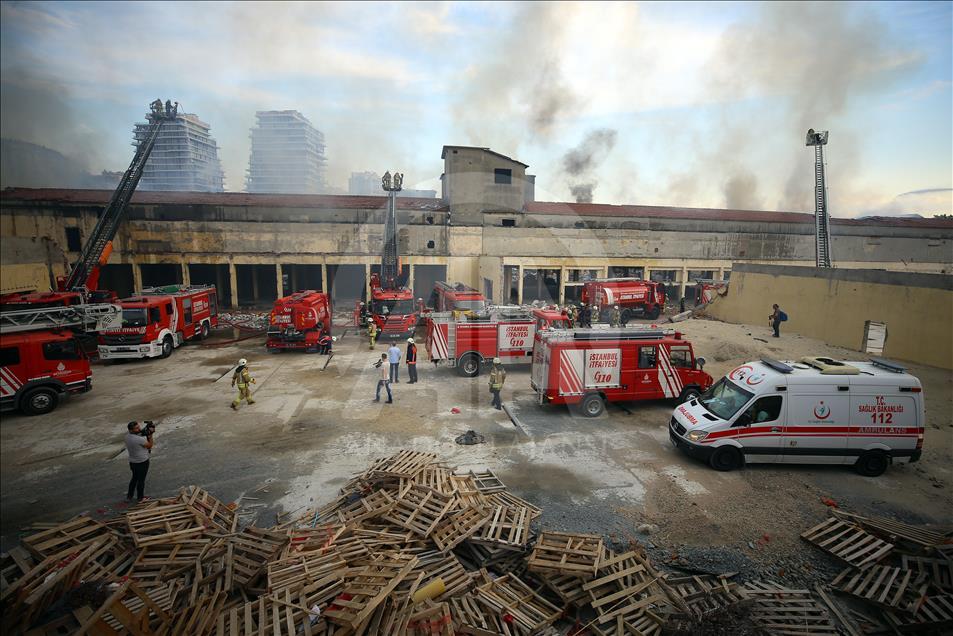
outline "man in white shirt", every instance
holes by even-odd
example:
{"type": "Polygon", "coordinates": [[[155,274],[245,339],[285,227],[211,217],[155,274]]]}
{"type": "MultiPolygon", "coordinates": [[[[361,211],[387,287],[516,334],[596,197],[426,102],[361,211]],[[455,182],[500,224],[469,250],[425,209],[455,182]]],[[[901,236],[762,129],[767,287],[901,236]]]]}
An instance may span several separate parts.
{"type": "Polygon", "coordinates": [[[381,358],[374,366],[379,369],[379,380],[377,384],[376,395],[374,402],[380,402],[380,397],[381,387],[383,386],[386,390],[388,398],[387,403],[389,404],[393,402],[390,384],[390,374],[387,362],[388,360],[388,353],[382,353],[381,358]]]}
{"type": "Polygon", "coordinates": [[[138,503],[143,500],[145,480],[149,467],[149,460],[153,443],[152,429],[150,428],[147,435],[143,435],[139,421],[128,422],[128,430],[125,440],[132,475],[127,492],[127,500],[131,500],[135,489],[138,503]]]}

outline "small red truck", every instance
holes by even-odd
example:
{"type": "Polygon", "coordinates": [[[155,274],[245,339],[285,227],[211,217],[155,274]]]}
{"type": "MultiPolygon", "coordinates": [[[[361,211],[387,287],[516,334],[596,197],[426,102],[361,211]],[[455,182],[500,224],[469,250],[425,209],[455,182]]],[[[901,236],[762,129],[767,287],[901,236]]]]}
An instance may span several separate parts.
{"type": "Polygon", "coordinates": [[[694,304],[697,306],[711,303],[718,295],[723,295],[728,286],[728,280],[700,279],[696,279],[696,283],[694,295],[694,304]]]}
{"type": "Polygon", "coordinates": [[[594,418],[603,412],[606,402],[675,399],[680,403],[696,397],[711,386],[713,378],[703,370],[704,359],[694,355],[692,344],[673,330],[649,329],[634,326],[614,329],[590,329],[537,331],[533,354],[531,386],[537,393],[537,403],[580,405],[584,415],[594,418]]]}
{"type": "Polygon", "coordinates": [[[427,331],[425,346],[431,360],[437,363],[446,361],[464,377],[473,377],[479,374],[482,365],[499,356],[502,364],[530,364],[535,334],[542,330],[568,327],[567,317],[559,311],[548,309],[534,309],[510,306],[492,307],[488,311],[463,314],[451,312],[435,312],[427,315],[427,331]]]}
{"type": "Polygon", "coordinates": [[[332,313],[330,300],[327,294],[314,290],[305,290],[277,299],[270,315],[266,346],[269,351],[279,351],[289,349],[302,349],[311,353],[319,351],[319,340],[323,334],[331,335],[332,313]]]}
{"type": "Polygon", "coordinates": [[[665,288],[661,283],[634,278],[613,278],[592,280],[585,283],[581,291],[580,303],[597,306],[602,322],[608,321],[610,313],[614,306],[619,306],[624,324],[633,317],[640,316],[653,320],[663,313],[665,302],[665,288]]]}
{"type": "Polygon", "coordinates": [[[98,350],[100,359],[104,360],[169,357],[173,351],[187,340],[207,338],[213,327],[219,325],[216,286],[173,286],[148,288],[134,296],[118,302],[122,309],[122,328],[100,332],[98,350]]]}
{"type": "MultiPolygon", "coordinates": [[[[375,273],[371,273],[371,301],[366,313],[368,320],[372,320],[376,323],[379,330],[378,339],[394,339],[412,337],[416,330],[420,313],[420,309],[414,299],[412,291],[406,287],[396,285],[382,289],[380,277],[375,273]]],[[[354,315],[354,326],[362,327],[360,303],[355,306],[354,315]]]]}
{"type": "Polygon", "coordinates": [[[475,289],[460,283],[450,283],[439,281],[435,283],[429,304],[435,312],[462,311],[483,311],[488,307],[485,297],[475,289]]]}
{"type": "Polygon", "coordinates": [[[68,306],[36,307],[0,313],[0,410],[5,411],[18,409],[29,415],[40,415],[53,411],[63,396],[91,391],[91,366],[77,338],[77,334],[97,331],[111,327],[120,321],[121,310],[118,306],[106,304],[80,304],[68,306]]]}

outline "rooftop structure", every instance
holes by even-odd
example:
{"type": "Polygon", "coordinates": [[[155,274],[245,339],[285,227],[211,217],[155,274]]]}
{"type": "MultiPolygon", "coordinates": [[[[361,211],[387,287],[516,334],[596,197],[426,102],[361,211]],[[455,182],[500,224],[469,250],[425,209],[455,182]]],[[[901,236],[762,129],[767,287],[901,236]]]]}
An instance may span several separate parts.
{"type": "MultiPolygon", "coordinates": [[[[193,114],[179,114],[176,119],[165,124],[161,130],[138,187],[143,190],[203,192],[224,192],[224,176],[218,155],[217,143],[209,134],[210,126],[193,114]]],[[[138,146],[147,136],[151,124],[142,122],[135,125],[133,145],[138,146]]]]}
{"type": "Polygon", "coordinates": [[[325,191],[325,150],[324,135],[318,130],[299,111],[286,110],[282,111],[260,111],[256,112],[257,126],[251,130],[251,153],[246,179],[246,191],[252,193],[275,193],[316,194],[325,191]]]}

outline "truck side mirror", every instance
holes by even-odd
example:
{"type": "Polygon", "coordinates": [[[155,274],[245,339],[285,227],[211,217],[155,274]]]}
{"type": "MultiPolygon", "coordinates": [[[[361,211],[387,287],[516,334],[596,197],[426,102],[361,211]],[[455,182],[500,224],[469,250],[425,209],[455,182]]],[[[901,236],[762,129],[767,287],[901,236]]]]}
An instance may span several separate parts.
{"type": "Polygon", "coordinates": [[[696,366],[699,370],[703,370],[704,367],[706,363],[706,359],[703,357],[697,357],[696,360],[696,366]]]}

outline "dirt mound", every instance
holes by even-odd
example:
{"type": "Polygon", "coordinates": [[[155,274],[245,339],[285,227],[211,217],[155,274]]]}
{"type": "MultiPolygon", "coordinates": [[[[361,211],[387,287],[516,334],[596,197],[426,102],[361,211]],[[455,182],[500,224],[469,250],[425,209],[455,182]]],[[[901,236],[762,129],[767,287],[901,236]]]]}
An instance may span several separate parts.
{"type": "Polygon", "coordinates": [[[714,361],[721,362],[737,359],[742,359],[746,360],[757,359],[761,353],[761,348],[754,346],[735,342],[725,341],[716,345],[711,351],[711,356],[714,361]]]}

